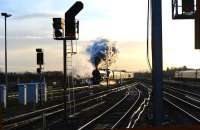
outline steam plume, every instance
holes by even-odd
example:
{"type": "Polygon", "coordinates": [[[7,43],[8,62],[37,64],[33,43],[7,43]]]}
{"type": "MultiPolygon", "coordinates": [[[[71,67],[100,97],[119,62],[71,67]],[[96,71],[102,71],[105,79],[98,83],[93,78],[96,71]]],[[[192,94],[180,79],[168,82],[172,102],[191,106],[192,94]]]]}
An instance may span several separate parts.
{"type": "Polygon", "coordinates": [[[101,39],[96,39],[89,47],[88,45],[87,52],[90,56],[90,61],[96,68],[101,67],[99,68],[104,68],[106,65],[106,61],[108,61],[108,66],[109,66],[116,61],[117,55],[119,51],[118,50],[115,46],[115,44],[110,42],[108,39],[100,38],[101,39]]]}

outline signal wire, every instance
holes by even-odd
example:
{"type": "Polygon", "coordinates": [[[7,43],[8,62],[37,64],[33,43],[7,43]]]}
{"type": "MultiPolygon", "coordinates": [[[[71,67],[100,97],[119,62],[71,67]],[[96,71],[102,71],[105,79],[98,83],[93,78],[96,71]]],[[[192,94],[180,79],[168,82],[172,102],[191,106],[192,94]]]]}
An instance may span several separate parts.
{"type": "Polygon", "coordinates": [[[150,4],[151,0],[148,0],[147,14],[147,33],[146,37],[147,35],[146,40],[146,45],[147,43],[146,50],[146,55],[148,66],[150,71],[152,72],[152,67],[150,62],[149,53],[149,23],[151,15],[151,11],[150,4]]]}

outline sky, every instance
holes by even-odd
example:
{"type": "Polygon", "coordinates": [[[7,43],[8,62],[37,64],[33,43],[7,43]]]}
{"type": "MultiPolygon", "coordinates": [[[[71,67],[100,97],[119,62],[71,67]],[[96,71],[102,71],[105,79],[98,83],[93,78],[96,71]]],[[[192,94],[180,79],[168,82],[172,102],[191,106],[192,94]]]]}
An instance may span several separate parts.
{"type": "MultiPolygon", "coordinates": [[[[77,42],[78,52],[73,58],[74,59],[73,63],[75,68],[83,75],[87,74],[86,70],[92,71],[93,67],[89,61],[89,57],[85,51],[88,45],[92,43],[95,39],[103,37],[108,39],[112,42],[116,42],[116,46],[119,50],[118,61],[110,67],[114,69],[124,69],[130,71],[147,71],[148,69],[146,58],[146,36],[147,4],[147,0],[81,0],[84,4],[84,8],[76,17],[80,22],[80,37],[77,42]]],[[[43,48],[45,61],[44,70],[47,71],[62,70],[62,46],[63,48],[62,41],[53,40],[52,17],[64,17],[64,14],[76,0],[0,0],[0,12],[7,12],[13,15],[8,19],[7,23],[8,29],[7,28],[8,40],[8,72],[24,72],[28,71],[35,72],[37,66],[36,63],[36,55],[35,48],[43,48]]],[[[162,0],[163,40],[163,65],[165,70],[168,67],[174,67],[187,66],[193,68],[200,68],[200,52],[194,49],[194,20],[172,20],[171,15],[171,0],[162,0]]],[[[3,72],[4,69],[4,18],[0,16],[0,67],[3,72]]]]}

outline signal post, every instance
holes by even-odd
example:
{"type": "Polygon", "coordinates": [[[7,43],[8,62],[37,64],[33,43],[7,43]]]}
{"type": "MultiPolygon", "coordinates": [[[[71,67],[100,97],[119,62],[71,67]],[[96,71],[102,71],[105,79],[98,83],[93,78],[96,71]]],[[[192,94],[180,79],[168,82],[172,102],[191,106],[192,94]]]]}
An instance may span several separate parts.
{"type": "MultiPolygon", "coordinates": [[[[64,119],[66,122],[67,118],[67,106],[66,102],[67,100],[66,96],[67,84],[67,79],[66,81],[67,75],[67,40],[71,40],[71,42],[72,44],[72,40],[78,40],[79,32],[79,21],[76,21],[75,17],[83,8],[83,3],[79,1],[78,1],[73,5],[72,5],[70,9],[65,13],[65,19],[61,18],[53,18],[53,23],[54,35],[54,39],[57,40],[63,40],[63,74],[64,72],[63,80],[64,84],[63,86],[64,90],[63,94],[64,110],[64,119]]],[[[73,46],[72,49],[72,54],[73,52],[73,46]]]]}
{"type": "Polygon", "coordinates": [[[42,65],[44,64],[43,51],[41,48],[37,48],[36,50],[37,54],[37,65],[39,65],[39,68],[37,68],[37,74],[38,72],[40,79],[39,77],[40,88],[39,86],[40,98],[40,105],[41,107],[43,103],[43,99],[42,96],[43,98],[42,91],[42,65]]]}

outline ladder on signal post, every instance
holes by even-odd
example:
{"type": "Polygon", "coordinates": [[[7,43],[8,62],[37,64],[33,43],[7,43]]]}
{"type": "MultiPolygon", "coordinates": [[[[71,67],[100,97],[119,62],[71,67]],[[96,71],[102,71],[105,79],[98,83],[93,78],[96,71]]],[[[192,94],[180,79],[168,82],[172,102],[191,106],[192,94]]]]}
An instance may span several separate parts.
{"type": "Polygon", "coordinates": [[[74,81],[73,68],[73,64],[72,62],[73,54],[74,56],[77,52],[77,43],[74,45],[73,41],[71,39],[69,43],[68,41],[66,44],[66,65],[67,79],[68,93],[69,91],[68,95],[69,107],[69,115],[73,115],[75,112],[75,108],[76,102],[75,100],[74,81]],[[73,105],[73,110],[72,108],[73,105]]]}

